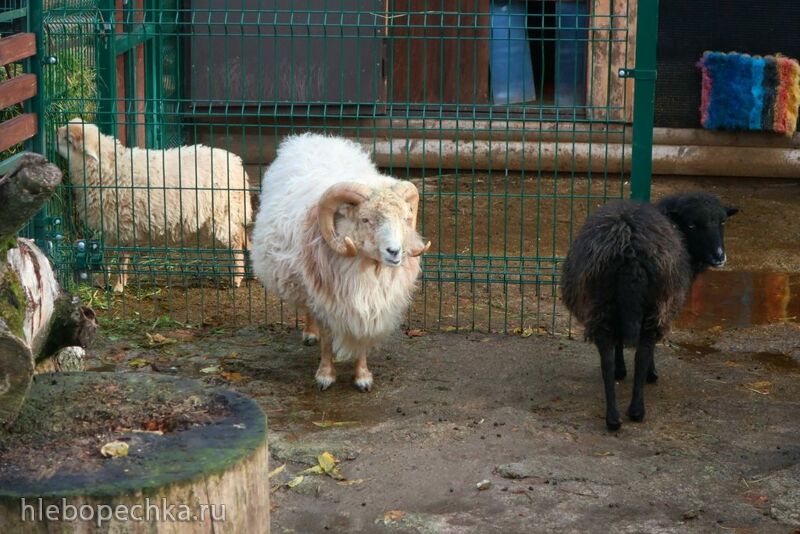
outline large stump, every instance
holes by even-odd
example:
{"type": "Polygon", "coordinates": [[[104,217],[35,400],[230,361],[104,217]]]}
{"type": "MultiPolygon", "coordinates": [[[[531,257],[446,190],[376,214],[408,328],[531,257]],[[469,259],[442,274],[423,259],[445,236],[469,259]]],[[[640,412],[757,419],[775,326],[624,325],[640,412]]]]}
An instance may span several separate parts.
{"type": "Polygon", "coordinates": [[[0,434],[0,532],[27,533],[217,533],[247,534],[269,532],[269,492],[266,417],[254,402],[232,391],[215,388],[190,379],[139,373],[89,373],[44,373],[35,377],[28,399],[12,429],[0,434]],[[99,453],[103,445],[114,440],[128,444],[128,456],[105,458],[99,453]]]}

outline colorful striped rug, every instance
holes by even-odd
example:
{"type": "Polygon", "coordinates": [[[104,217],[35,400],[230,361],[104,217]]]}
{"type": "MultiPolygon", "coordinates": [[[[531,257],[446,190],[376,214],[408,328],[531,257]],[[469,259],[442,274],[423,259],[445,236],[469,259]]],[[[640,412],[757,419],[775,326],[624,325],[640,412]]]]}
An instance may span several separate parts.
{"type": "Polygon", "coordinates": [[[791,135],[796,131],[800,101],[800,66],[796,60],[781,55],[769,56],[754,56],[737,53],[725,53],[706,51],[697,65],[702,71],[702,88],[701,123],[704,128],[709,129],[770,131],[791,135]]]}

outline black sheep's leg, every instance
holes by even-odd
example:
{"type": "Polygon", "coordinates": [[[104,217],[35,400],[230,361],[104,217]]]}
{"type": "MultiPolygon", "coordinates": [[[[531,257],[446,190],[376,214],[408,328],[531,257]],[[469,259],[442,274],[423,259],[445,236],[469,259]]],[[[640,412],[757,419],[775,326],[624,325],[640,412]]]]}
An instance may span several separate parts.
{"type": "Polygon", "coordinates": [[[616,344],[615,351],[615,380],[624,380],[627,374],[626,366],[624,358],[624,347],[622,341],[620,341],[616,344]]]}
{"type": "Polygon", "coordinates": [[[638,344],[635,356],[635,363],[633,393],[631,403],[628,410],[628,416],[633,421],[639,422],[643,420],[645,416],[644,397],[644,385],[648,374],[652,366],[655,343],[655,337],[649,332],[643,331],[638,344]]]}
{"type": "Polygon", "coordinates": [[[651,384],[657,382],[658,378],[659,378],[656,370],[654,357],[652,357],[650,367],[647,374],[646,382],[651,384]]]}
{"type": "Polygon", "coordinates": [[[615,380],[614,375],[615,369],[615,349],[613,343],[603,342],[598,342],[597,345],[601,360],[601,366],[606,398],[606,424],[608,429],[614,431],[620,429],[621,421],[615,398],[615,380]]]}

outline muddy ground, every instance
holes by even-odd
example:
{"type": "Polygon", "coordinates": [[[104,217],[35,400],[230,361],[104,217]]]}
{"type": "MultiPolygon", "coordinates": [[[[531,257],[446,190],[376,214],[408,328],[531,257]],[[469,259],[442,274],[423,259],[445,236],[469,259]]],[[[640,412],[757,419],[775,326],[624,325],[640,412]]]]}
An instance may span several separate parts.
{"type": "MultiPolygon", "coordinates": [[[[220,307],[203,325],[190,326],[162,318],[144,323],[110,315],[88,365],[95,369],[184,375],[233,388],[256,399],[268,415],[273,468],[286,467],[272,477],[272,532],[418,532],[422,533],[499,532],[798,532],[800,528],[800,273],[800,183],[788,181],[710,181],[701,183],[743,209],[728,226],[728,266],[722,271],[701,277],[670,339],[657,348],[658,383],[645,388],[647,415],[643,423],[624,422],[619,433],[606,432],[598,358],[593,347],[578,340],[577,329],[529,330],[513,335],[458,330],[451,325],[439,332],[411,323],[416,330],[398,333],[369,360],[376,382],[372,393],[359,393],[352,385],[351,365],[339,364],[338,382],[327,392],[316,391],[313,378],[319,348],[303,346],[291,321],[266,320],[264,308],[255,310],[253,324],[233,328],[220,307]],[[287,486],[325,450],[337,457],[343,480],[311,473],[291,488],[287,486]]],[[[696,179],[656,181],[653,196],[700,185],[696,179]]],[[[630,379],[618,384],[618,399],[623,412],[630,397],[630,379]]],[[[215,304],[212,292],[205,302],[215,304]]]]}

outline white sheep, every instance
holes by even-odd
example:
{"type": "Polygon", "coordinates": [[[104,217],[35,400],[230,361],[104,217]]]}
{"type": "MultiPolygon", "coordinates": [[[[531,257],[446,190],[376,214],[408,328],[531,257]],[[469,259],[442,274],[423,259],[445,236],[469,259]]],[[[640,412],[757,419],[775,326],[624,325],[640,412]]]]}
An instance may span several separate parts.
{"type": "MultiPolygon", "coordinates": [[[[102,232],[104,241],[108,246],[131,247],[195,247],[232,249],[235,269],[232,282],[238,288],[244,276],[245,261],[243,250],[246,244],[245,226],[249,217],[246,190],[249,182],[240,157],[222,149],[198,145],[161,150],[126,148],[114,137],[102,134],[96,126],[76,118],[57,130],[56,138],[57,150],[67,160],[77,208],[91,229],[102,232]]],[[[129,253],[125,252],[114,291],[123,291],[126,284],[129,253]]]]}
{"type": "Polygon", "coordinates": [[[413,184],[381,174],[361,147],[350,140],[313,134],[288,137],[281,145],[276,158],[263,176],[260,206],[254,228],[251,256],[254,273],[266,287],[288,302],[306,309],[306,319],[303,337],[305,344],[312,344],[320,333],[321,361],[315,377],[320,389],[327,389],[336,379],[333,356],[338,360],[355,359],[355,384],[362,392],[372,389],[373,377],[367,366],[367,352],[398,327],[410,303],[420,271],[420,256],[431,244],[424,244],[415,229],[419,198],[417,189],[413,184]]]}

